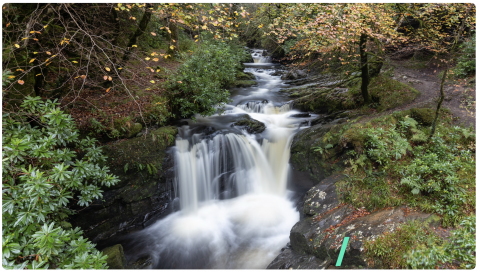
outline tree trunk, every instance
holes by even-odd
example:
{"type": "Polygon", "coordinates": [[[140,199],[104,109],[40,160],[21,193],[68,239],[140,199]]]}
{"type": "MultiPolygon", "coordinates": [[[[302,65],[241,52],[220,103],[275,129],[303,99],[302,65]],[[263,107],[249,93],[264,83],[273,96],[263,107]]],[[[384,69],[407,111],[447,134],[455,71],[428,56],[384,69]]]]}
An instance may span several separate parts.
{"type": "Polygon", "coordinates": [[[366,34],[362,33],[360,37],[360,51],[361,75],[361,80],[362,78],[361,86],[361,90],[364,101],[364,104],[367,105],[371,103],[371,98],[368,92],[369,79],[368,58],[368,57],[365,50],[366,50],[366,46],[367,38],[366,34]]]}
{"type": "Polygon", "coordinates": [[[168,55],[169,53],[172,57],[176,54],[175,53],[179,52],[178,41],[178,31],[177,24],[174,20],[170,19],[167,19],[167,23],[170,31],[169,36],[169,46],[167,52],[168,55]],[[173,46],[173,49],[170,47],[173,46]]]}
{"type": "MultiPolygon", "coordinates": [[[[137,38],[143,34],[147,27],[150,20],[152,14],[152,10],[149,8],[153,8],[153,4],[149,3],[147,3],[145,8],[145,12],[140,22],[139,26],[134,34],[130,39],[127,45],[128,48],[130,48],[137,43],[137,38]]],[[[127,50],[124,55],[122,59],[122,63],[121,66],[123,66],[128,60],[130,56],[131,52],[130,50],[127,50]]]]}
{"type": "Polygon", "coordinates": [[[431,138],[432,138],[435,132],[436,125],[440,109],[444,99],[444,85],[449,68],[449,63],[447,63],[447,65],[442,77],[441,85],[440,90],[440,99],[437,105],[434,121],[433,120],[432,126],[431,133],[428,140],[429,142],[431,138]]]}

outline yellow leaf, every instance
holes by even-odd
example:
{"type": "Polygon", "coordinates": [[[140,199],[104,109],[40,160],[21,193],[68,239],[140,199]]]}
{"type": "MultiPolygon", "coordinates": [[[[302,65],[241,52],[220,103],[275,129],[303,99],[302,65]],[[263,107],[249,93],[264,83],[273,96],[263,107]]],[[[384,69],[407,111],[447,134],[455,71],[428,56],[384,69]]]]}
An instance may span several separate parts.
{"type": "Polygon", "coordinates": [[[172,39],[173,42],[176,42],[174,41],[176,40],[172,39]]]}
{"type": "Polygon", "coordinates": [[[172,33],[171,32],[168,28],[167,32],[168,30],[168,33],[172,33]]]}
{"type": "Polygon", "coordinates": [[[199,35],[195,35],[194,38],[197,38],[198,36],[199,35]]]}
{"type": "Polygon", "coordinates": [[[40,74],[35,75],[38,76],[42,74],[40,74]]]}
{"type": "Polygon", "coordinates": [[[196,39],[195,42],[198,42],[198,39],[196,39]]]}
{"type": "Polygon", "coordinates": [[[171,44],[170,49],[172,49],[173,51],[174,48],[173,44],[172,46],[171,44]]]}
{"type": "Polygon", "coordinates": [[[37,54],[39,52],[34,52],[32,53],[37,54]]]}
{"type": "Polygon", "coordinates": [[[22,80],[18,80],[18,83],[21,85],[25,84],[24,83],[24,81],[22,80]]]}
{"type": "Polygon", "coordinates": [[[32,40],[39,41],[37,40],[39,39],[35,38],[32,40]]]}
{"type": "Polygon", "coordinates": [[[137,45],[132,45],[132,47],[137,47],[137,45]]]}
{"type": "Polygon", "coordinates": [[[76,61],[72,61],[72,63],[79,63],[76,61]]]}
{"type": "Polygon", "coordinates": [[[148,57],[146,57],[145,60],[147,60],[147,61],[151,59],[148,57]]]}
{"type": "Polygon", "coordinates": [[[35,57],[34,59],[32,59],[28,62],[31,63],[35,61],[35,57]]]}
{"type": "Polygon", "coordinates": [[[118,69],[121,70],[123,68],[119,67],[118,69]]]}
{"type": "Polygon", "coordinates": [[[17,44],[15,44],[16,49],[17,48],[19,48],[21,47],[17,44]]]}
{"type": "Polygon", "coordinates": [[[46,53],[47,55],[51,55],[51,52],[47,51],[46,53]]]}
{"type": "Polygon", "coordinates": [[[258,26],[258,28],[262,28],[263,26],[263,24],[262,24],[258,26]]]}
{"type": "Polygon", "coordinates": [[[160,69],[157,69],[156,71],[157,73],[160,72],[160,69]]]}
{"type": "Polygon", "coordinates": [[[154,52],[150,54],[152,55],[150,56],[154,56],[158,53],[154,52]]]}
{"type": "Polygon", "coordinates": [[[110,71],[110,68],[106,67],[105,68],[106,71],[110,71]]]}
{"type": "Polygon", "coordinates": [[[120,7],[123,5],[120,3],[118,3],[117,6],[120,7]]]}
{"type": "Polygon", "coordinates": [[[149,81],[152,83],[155,83],[155,81],[153,80],[149,81]]]}
{"type": "Polygon", "coordinates": [[[152,60],[156,62],[160,60],[158,58],[154,58],[154,59],[152,60]]]}
{"type": "Polygon", "coordinates": [[[48,26],[49,25],[45,25],[44,28],[46,29],[48,26]]]}
{"type": "Polygon", "coordinates": [[[112,81],[112,77],[109,76],[108,79],[110,81],[112,81]]]}
{"type": "Polygon", "coordinates": [[[31,34],[35,33],[35,31],[30,31],[30,35],[31,34]]]}
{"type": "Polygon", "coordinates": [[[106,91],[108,93],[111,88],[110,86],[106,91]]]}
{"type": "Polygon", "coordinates": [[[15,71],[20,71],[24,72],[24,70],[22,69],[18,69],[15,71]]]}
{"type": "Polygon", "coordinates": [[[11,78],[9,79],[14,78],[15,78],[15,76],[10,76],[7,78],[11,78]]]}
{"type": "Polygon", "coordinates": [[[132,17],[132,20],[136,20],[136,17],[132,17]]]}

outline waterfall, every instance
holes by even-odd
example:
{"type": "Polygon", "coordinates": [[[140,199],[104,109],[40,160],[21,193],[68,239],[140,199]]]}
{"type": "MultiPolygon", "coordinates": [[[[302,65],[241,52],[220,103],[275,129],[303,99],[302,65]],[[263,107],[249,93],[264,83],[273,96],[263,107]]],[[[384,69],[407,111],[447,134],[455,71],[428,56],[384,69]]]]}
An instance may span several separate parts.
{"type": "Polygon", "coordinates": [[[252,49],[253,53],[252,52],[252,57],[254,61],[254,63],[270,63],[271,61],[271,57],[269,56],[264,56],[264,50],[260,49],[252,49]]]}
{"type": "MultiPolygon", "coordinates": [[[[152,259],[152,268],[181,268],[188,269],[197,268],[222,269],[243,268],[265,268],[278,254],[283,246],[288,242],[290,229],[299,219],[299,214],[290,198],[292,192],[288,190],[290,147],[294,135],[306,118],[289,118],[295,111],[288,102],[276,98],[282,82],[279,78],[271,75],[263,67],[250,70],[257,78],[258,86],[248,88],[232,94],[234,105],[227,105],[228,111],[209,117],[196,116],[197,123],[180,128],[174,149],[175,167],[175,196],[180,205],[180,210],[155,223],[141,232],[132,235],[135,244],[127,253],[129,259],[137,259],[148,254],[152,259]],[[251,118],[264,123],[267,128],[261,134],[253,135],[244,130],[235,129],[233,123],[243,114],[248,114],[251,118]]],[[[268,57],[262,56],[262,50],[253,49],[252,58],[257,63],[270,61],[268,57]]]]}

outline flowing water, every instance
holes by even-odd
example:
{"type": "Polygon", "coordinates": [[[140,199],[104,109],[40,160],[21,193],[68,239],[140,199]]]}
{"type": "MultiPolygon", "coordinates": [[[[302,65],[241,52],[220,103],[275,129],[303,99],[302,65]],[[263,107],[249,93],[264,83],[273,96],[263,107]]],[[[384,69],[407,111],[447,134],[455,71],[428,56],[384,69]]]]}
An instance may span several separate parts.
{"type": "Polygon", "coordinates": [[[146,229],[134,234],[135,248],[126,253],[128,258],[136,258],[146,254],[150,255],[153,261],[152,268],[264,268],[279,254],[281,248],[288,243],[290,229],[300,218],[292,197],[294,193],[287,189],[290,175],[289,165],[290,147],[294,134],[304,127],[309,118],[295,118],[290,116],[299,112],[291,109],[288,98],[283,96],[279,90],[286,86],[279,76],[273,76],[276,66],[269,62],[269,57],[262,56],[263,50],[254,50],[251,54],[255,62],[246,65],[245,72],[251,72],[256,76],[257,86],[248,88],[239,88],[232,90],[231,102],[222,113],[207,117],[196,116],[196,123],[188,119],[189,124],[179,128],[179,132],[174,149],[176,178],[175,183],[175,201],[179,202],[180,210],[155,223],[146,229]],[[246,114],[266,125],[265,131],[260,134],[249,134],[244,128],[233,126],[234,122],[246,114]]]}

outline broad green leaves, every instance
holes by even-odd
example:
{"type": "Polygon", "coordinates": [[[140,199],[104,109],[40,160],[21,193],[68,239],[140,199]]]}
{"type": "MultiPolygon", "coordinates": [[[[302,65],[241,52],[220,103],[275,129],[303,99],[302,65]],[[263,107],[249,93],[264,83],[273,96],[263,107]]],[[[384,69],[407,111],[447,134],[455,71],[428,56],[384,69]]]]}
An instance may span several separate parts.
{"type": "Polygon", "coordinates": [[[15,114],[3,114],[3,176],[2,193],[3,203],[2,207],[3,245],[3,267],[18,269],[26,267],[30,269],[48,268],[95,269],[105,268],[105,257],[96,251],[93,245],[81,236],[81,229],[71,229],[71,225],[63,220],[72,212],[66,206],[75,193],[78,206],[86,206],[94,200],[102,196],[100,186],[109,186],[118,182],[118,178],[110,174],[107,166],[100,167],[97,163],[103,163],[106,158],[95,144],[95,139],[86,138],[81,140],[72,118],[57,107],[58,103],[48,100],[43,103],[39,97],[27,97],[21,107],[21,111],[15,114]],[[28,118],[37,120],[37,126],[32,126],[28,118]],[[82,152],[82,157],[78,156],[78,151],[82,152]]]}

